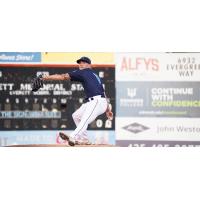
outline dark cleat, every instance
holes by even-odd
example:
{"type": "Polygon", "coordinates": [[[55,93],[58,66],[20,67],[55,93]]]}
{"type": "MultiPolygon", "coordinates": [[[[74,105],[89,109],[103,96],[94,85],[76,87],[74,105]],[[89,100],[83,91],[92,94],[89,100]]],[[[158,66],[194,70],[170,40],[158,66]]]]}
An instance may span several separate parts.
{"type": "Polygon", "coordinates": [[[76,141],[71,137],[69,135],[62,132],[59,132],[59,136],[64,140],[69,142],[67,143],[71,146],[74,146],[76,143],[76,141]]]}
{"type": "Polygon", "coordinates": [[[59,132],[59,136],[64,140],[70,141],[69,140],[69,136],[63,133],[64,132],[59,132]]]}

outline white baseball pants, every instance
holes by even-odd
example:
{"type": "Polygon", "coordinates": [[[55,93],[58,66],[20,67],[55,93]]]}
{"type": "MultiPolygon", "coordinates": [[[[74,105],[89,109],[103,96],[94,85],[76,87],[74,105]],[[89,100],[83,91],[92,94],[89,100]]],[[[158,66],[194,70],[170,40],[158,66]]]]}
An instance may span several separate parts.
{"type": "Polygon", "coordinates": [[[81,137],[86,137],[87,135],[86,136],[87,129],[89,124],[94,121],[97,117],[105,112],[107,108],[107,102],[106,98],[102,98],[100,95],[92,97],[94,98],[91,101],[89,97],[89,101],[81,105],[81,107],[72,114],[73,119],[77,127],[70,135],[71,137],[75,139],[81,137]]]}

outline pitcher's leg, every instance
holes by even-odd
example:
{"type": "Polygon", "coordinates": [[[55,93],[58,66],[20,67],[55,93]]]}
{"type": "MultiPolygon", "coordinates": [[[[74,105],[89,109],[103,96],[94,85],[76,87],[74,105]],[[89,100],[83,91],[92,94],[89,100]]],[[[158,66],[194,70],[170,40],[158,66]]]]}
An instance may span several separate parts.
{"type": "Polygon", "coordinates": [[[75,111],[72,115],[72,117],[76,126],[77,127],[81,120],[83,114],[86,108],[86,104],[82,104],[80,108],[75,111]]]}
{"type": "MultiPolygon", "coordinates": [[[[76,126],[77,127],[81,121],[81,119],[86,109],[86,104],[82,104],[82,106],[72,114],[72,117],[76,126]]],[[[84,138],[87,138],[87,131],[85,131],[82,137],[82,135],[78,135],[77,134],[76,139],[80,140],[84,138]]]]}
{"type": "Polygon", "coordinates": [[[76,129],[70,134],[63,134],[59,135],[65,140],[69,140],[68,141],[71,146],[73,146],[75,145],[77,141],[76,142],[76,137],[79,135],[83,136],[86,130],[87,130],[88,124],[89,124],[96,119],[96,117],[104,113],[106,109],[107,103],[108,102],[104,99],[96,99],[92,101],[91,101],[86,104],[86,108],[84,113],[82,116],[81,120],[78,125],[76,129]],[[63,135],[63,137],[61,136],[63,135]]]}
{"type": "MultiPolygon", "coordinates": [[[[81,120],[83,114],[86,108],[86,104],[82,104],[72,115],[72,117],[76,126],[77,127],[81,120]]],[[[59,135],[63,140],[67,140],[69,139],[68,134],[61,132],[60,131],[59,135]]]]}
{"type": "Polygon", "coordinates": [[[76,129],[70,134],[70,137],[75,138],[77,134],[78,135],[82,135],[87,130],[88,124],[89,124],[93,121],[95,120],[98,115],[99,104],[99,100],[97,99],[87,103],[87,106],[83,115],[82,116],[81,121],[78,125],[76,129]]]}

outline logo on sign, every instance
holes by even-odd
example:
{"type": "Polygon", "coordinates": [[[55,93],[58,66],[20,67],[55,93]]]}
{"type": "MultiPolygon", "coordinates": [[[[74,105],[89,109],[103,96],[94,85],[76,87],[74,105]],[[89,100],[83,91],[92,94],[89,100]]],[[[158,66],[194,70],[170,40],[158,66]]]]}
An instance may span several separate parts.
{"type": "Polygon", "coordinates": [[[137,123],[133,123],[129,125],[128,125],[122,128],[124,129],[135,134],[142,132],[149,129],[149,127],[147,127],[141,124],[137,123]]]}
{"type": "Polygon", "coordinates": [[[121,67],[121,71],[159,71],[159,63],[158,59],[154,58],[138,57],[134,58],[128,57],[124,57],[122,58],[121,67]]]}

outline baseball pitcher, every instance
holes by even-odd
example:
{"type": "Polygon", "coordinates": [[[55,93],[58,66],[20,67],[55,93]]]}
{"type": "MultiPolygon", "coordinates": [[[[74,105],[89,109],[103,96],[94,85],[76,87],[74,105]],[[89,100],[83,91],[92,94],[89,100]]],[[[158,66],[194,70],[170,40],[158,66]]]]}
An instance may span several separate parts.
{"type": "Polygon", "coordinates": [[[111,121],[113,118],[113,114],[111,110],[111,106],[108,102],[106,96],[101,80],[97,74],[93,70],[91,67],[91,60],[87,57],[82,57],[76,61],[79,65],[79,69],[73,71],[65,74],[56,74],[47,76],[45,75],[41,75],[34,79],[32,86],[32,91],[36,91],[40,89],[43,85],[43,81],[56,80],[62,80],[77,81],[82,83],[86,97],[85,101],[78,110],[77,110],[71,115],[76,125],[76,129],[72,132],[68,134],[62,132],[58,133],[63,140],[67,140],[69,145],[73,146],[77,144],[87,145],[91,144],[87,136],[87,131],[88,125],[96,119],[100,114],[106,113],[106,115],[111,121]]]}

